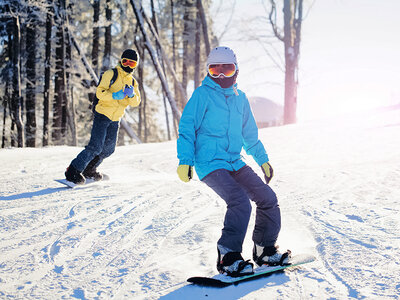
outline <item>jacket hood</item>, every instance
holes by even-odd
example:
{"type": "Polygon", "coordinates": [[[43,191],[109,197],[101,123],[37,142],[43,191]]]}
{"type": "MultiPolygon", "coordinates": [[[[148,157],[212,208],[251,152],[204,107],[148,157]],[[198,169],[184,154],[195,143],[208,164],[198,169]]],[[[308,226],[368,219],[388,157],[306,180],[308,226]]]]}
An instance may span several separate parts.
{"type": "Polygon", "coordinates": [[[234,91],[237,91],[237,83],[236,83],[232,86],[228,88],[223,88],[209,77],[210,76],[206,76],[202,82],[202,86],[208,86],[221,93],[225,95],[226,96],[237,94],[238,93],[234,91]]]}

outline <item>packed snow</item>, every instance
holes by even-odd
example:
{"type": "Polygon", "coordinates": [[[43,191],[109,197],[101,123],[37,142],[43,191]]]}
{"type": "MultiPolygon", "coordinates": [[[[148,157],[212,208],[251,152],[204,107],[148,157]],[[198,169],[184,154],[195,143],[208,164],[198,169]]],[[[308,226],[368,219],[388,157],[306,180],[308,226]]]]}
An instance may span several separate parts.
{"type": "MultiPolygon", "coordinates": [[[[260,130],[260,137],[268,152],[276,175],[270,184],[278,195],[282,216],[282,229],[278,242],[282,250],[291,249],[294,254],[307,253],[316,256],[317,260],[294,270],[223,288],[194,286],[185,281],[190,276],[211,276],[216,274],[216,242],[219,237],[226,205],[214,192],[196,178],[189,183],[180,182],[176,174],[176,141],[154,144],[146,144],[118,147],[115,153],[103,163],[100,169],[111,177],[110,181],[69,189],[53,180],[63,177],[64,170],[82,147],[50,147],[39,149],[0,149],[0,299],[263,299],[400,299],[400,109],[360,113],[356,115],[260,130]]],[[[251,230],[254,224],[254,209],[244,247],[243,257],[250,258],[252,249],[251,230]]],[[[244,155],[247,162],[261,175],[261,171],[251,158],[244,155]]]]}

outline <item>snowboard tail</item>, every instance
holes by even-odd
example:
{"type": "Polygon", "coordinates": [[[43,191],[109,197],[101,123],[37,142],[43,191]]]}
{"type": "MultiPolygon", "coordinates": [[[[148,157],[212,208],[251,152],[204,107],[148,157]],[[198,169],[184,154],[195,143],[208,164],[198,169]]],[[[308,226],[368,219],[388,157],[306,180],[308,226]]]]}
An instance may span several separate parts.
{"type": "Polygon", "coordinates": [[[274,273],[282,272],[286,269],[291,268],[314,261],[316,259],[314,256],[306,254],[302,254],[300,255],[296,255],[291,258],[288,265],[278,266],[270,266],[264,265],[260,267],[254,269],[254,273],[249,275],[245,275],[240,277],[233,277],[223,274],[219,274],[212,277],[192,277],[186,280],[189,282],[200,285],[222,287],[243,282],[270,275],[274,273]]]}
{"type": "Polygon", "coordinates": [[[93,180],[95,179],[87,178],[84,184],[76,184],[72,182],[65,179],[55,179],[55,181],[60,183],[70,188],[82,187],[87,185],[100,182],[109,180],[109,176],[105,174],[103,174],[103,179],[98,181],[93,180]]]}

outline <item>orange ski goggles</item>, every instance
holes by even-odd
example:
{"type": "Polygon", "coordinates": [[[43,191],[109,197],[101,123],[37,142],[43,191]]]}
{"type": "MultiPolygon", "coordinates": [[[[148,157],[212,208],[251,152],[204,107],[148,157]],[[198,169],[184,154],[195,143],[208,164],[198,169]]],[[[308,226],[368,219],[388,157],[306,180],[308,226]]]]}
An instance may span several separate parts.
{"type": "Polygon", "coordinates": [[[236,72],[237,69],[235,64],[210,64],[208,67],[208,72],[212,78],[218,78],[221,74],[228,78],[233,76],[236,72]]]}
{"type": "Polygon", "coordinates": [[[137,61],[125,58],[124,57],[121,61],[121,65],[125,67],[130,66],[128,67],[135,68],[137,65],[137,61]]]}

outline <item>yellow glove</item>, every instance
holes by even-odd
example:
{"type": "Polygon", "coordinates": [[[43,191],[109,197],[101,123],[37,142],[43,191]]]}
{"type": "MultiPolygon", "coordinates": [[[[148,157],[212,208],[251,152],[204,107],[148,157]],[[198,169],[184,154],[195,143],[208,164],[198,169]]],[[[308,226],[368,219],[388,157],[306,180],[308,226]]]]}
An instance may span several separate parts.
{"type": "Polygon", "coordinates": [[[179,165],[177,169],[177,173],[181,181],[182,180],[184,182],[189,182],[192,177],[193,171],[193,167],[188,165],[179,165]]]}
{"type": "Polygon", "coordinates": [[[262,170],[264,174],[265,180],[267,184],[269,183],[273,176],[273,169],[269,162],[265,162],[267,163],[262,164],[262,170]]]}

